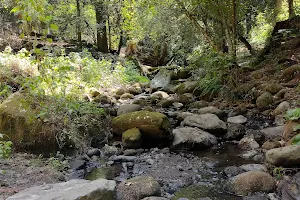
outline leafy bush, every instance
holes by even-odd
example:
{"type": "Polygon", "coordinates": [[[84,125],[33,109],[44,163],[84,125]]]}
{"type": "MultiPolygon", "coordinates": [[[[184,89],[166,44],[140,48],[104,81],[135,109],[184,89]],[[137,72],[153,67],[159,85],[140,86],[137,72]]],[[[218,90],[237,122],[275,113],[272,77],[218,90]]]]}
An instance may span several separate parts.
{"type": "Polygon", "coordinates": [[[296,120],[300,119],[300,108],[295,108],[297,109],[292,109],[287,111],[285,117],[287,120],[296,120]]]}
{"type": "Polygon", "coordinates": [[[11,156],[13,143],[10,141],[5,141],[4,139],[5,135],[1,134],[0,135],[0,158],[6,159],[10,157],[11,156]]]}
{"type": "Polygon", "coordinates": [[[220,55],[216,53],[211,52],[207,52],[200,49],[195,49],[188,57],[190,63],[188,68],[191,68],[194,73],[194,76],[199,79],[199,87],[202,91],[202,95],[210,95],[220,91],[228,77],[229,71],[234,65],[232,57],[227,55],[220,55]]]}

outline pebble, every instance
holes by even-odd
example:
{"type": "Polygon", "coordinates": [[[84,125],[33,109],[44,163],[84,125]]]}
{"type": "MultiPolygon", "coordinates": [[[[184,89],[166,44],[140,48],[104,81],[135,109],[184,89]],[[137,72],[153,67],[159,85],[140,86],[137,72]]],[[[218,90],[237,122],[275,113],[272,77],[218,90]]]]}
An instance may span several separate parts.
{"type": "Polygon", "coordinates": [[[153,165],[155,161],[154,160],[149,158],[149,159],[146,160],[146,163],[150,164],[148,165],[153,165]]]}

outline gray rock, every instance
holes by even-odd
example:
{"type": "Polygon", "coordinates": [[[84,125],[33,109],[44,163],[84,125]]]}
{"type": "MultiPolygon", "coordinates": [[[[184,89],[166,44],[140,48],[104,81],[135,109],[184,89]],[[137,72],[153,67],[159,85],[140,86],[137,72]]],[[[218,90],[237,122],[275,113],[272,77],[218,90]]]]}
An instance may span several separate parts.
{"type": "Polygon", "coordinates": [[[170,97],[166,92],[162,91],[159,91],[155,92],[150,96],[152,100],[169,99],[168,98],[170,97]]]}
{"type": "Polygon", "coordinates": [[[87,156],[91,157],[90,158],[94,156],[95,156],[99,157],[101,154],[100,150],[96,148],[92,149],[91,149],[87,152],[87,156]]]}
{"type": "Polygon", "coordinates": [[[239,167],[245,171],[258,171],[267,172],[267,168],[263,165],[259,164],[244,164],[246,165],[242,165],[239,167]]]}
{"type": "Polygon", "coordinates": [[[135,149],[127,149],[123,151],[123,155],[126,156],[132,156],[137,154],[139,152],[135,149]]]}
{"type": "Polygon", "coordinates": [[[138,158],[135,156],[128,156],[120,155],[118,156],[113,156],[108,159],[111,160],[112,160],[116,162],[132,162],[136,160],[138,158]]]}
{"type": "Polygon", "coordinates": [[[230,123],[239,124],[243,124],[247,122],[247,118],[241,115],[237,115],[239,116],[229,117],[227,120],[227,122],[230,123]]]}
{"type": "Polygon", "coordinates": [[[141,110],[141,106],[140,106],[136,104],[124,104],[126,105],[121,105],[118,109],[117,114],[118,116],[124,114],[137,111],[141,110]]]}
{"type": "Polygon", "coordinates": [[[252,195],[244,197],[243,196],[243,200],[270,200],[268,196],[264,194],[254,194],[256,195],[252,195]]]}
{"type": "Polygon", "coordinates": [[[225,116],[225,112],[217,108],[212,106],[210,106],[202,108],[197,111],[198,114],[209,114],[207,113],[211,114],[214,114],[218,116],[218,117],[222,117],[225,116]]]}
{"type": "Polygon", "coordinates": [[[188,81],[184,82],[176,86],[175,92],[178,94],[191,93],[195,94],[196,92],[197,94],[197,90],[198,82],[196,81],[188,81]]]}
{"type": "Polygon", "coordinates": [[[116,182],[112,180],[100,179],[93,181],[83,180],[79,180],[75,179],[70,181],[62,183],[44,185],[30,188],[22,191],[12,196],[7,198],[7,200],[67,200],[76,200],[80,199],[91,200],[114,200],[114,193],[116,185],[116,182]]]}
{"type": "Polygon", "coordinates": [[[240,124],[228,124],[228,130],[225,136],[226,139],[229,140],[234,140],[234,139],[238,140],[242,138],[245,134],[246,130],[245,131],[245,126],[240,124]]]}
{"type": "Polygon", "coordinates": [[[172,71],[165,69],[161,69],[155,76],[151,81],[150,86],[153,89],[158,89],[162,88],[162,89],[167,87],[170,83],[172,74],[172,71]]]}
{"type": "Polygon", "coordinates": [[[300,145],[290,145],[292,146],[287,146],[285,147],[272,149],[266,152],[266,158],[267,162],[271,164],[276,166],[289,167],[295,167],[300,165],[300,153],[299,155],[300,149],[300,145]]]}
{"type": "Polygon", "coordinates": [[[246,138],[242,138],[239,143],[238,145],[239,147],[240,148],[244,150],[253,150],[259,148],[259,144],[252,138],[248,137],[244,137],[246,138]]]}
{"type": "Polygon", "coordinates": [[[240,156],[245,159],[250,159],[256,156],[258,153],[256,150],[252,150],[248,151],[245,153],[241,155],[240,156]]]}
{"type": "Polygon", "coordinates": [[[226,133],[227,129],[226,123],[219,119],[216,115],[212,114],[203,114],[201,115],[194,115],[186,117],[182,123],[184,125],[188,126],[197,127],[205,130],[211,133],[216,134],[222,134],[226,133]]]}
{"type": "Polygon", "coordinates": [[[152,196],[160,196],[161,194],[161,188],[159,184],[154,178],[147,176],[139,176],[127,180],[117,186],[117,200],[137,200],[152,196]]]}
{"type": "Polygon", "coordinates": [[[285,101],[284,101],[280,103],[273,112],[273,114],[272,112],[273,116],[278,116],[276,115],[284,114],[290,107],[290,106],[289,102],[285,101]]]}
{"type": "Polygon", "coordinates": [[[101,150],[105,156],[110,156],[115,155],[119,153],[119,149],[118,148],[114,146],[110,146],[106,144],[105,145],[101,150]]]}
{"type": "Polygon", "coordinates": [[[284,126],[277,126],[279,127],[274,127],[263,129],[260,131],[265,135],[265,139],[268,140],[273,141],[277,141],[281,140],[284,130],[284,126]]]}
{"type": "Polygon", "coordinates": [[[258,192],[269,192],[275,189],[275,182],[272,176],[269,174],[265,172],[257,171],[250,171],[238,175],[231,180],[230,182],[231,188],[235,194],[242,195],[246,195],[251,192],[251,193],[258,192]]]}
{"type": "Polygon", "coordinates": [[[80,158],[77,159],[73,162],[71,164],[71,169],[76,170],[84,169],[86,166],[86,161],[82,159],[78,159],[80,158]]]}
{"type": "Polygon", "coordinates": [[[224,170],[224,172],[228,178],[229,177],[237,176],[237,175],[245,172],[245,170],[239,167],[235,166],[228,166],[230,167],[226,167],[224,170]]]}
{"type": "Polygon", "coordinates": [[[186,149],[190,150],[193,149],[199,149],[208,148],[216,144],[217,144],[217,138],[213,135],[205,131],[201,130],[197,128],[185,127],[181,128],[178,128],[173,130],[174,139],[173,140],[172,147],[176,149],[186,149]]]}
{"type": "Polygon", "coordinates": [[[148,165],[153,165],[155,161],[154,160],[149,158],[149,159],[146,160],[146,163],[150,164],[148,165]]]}

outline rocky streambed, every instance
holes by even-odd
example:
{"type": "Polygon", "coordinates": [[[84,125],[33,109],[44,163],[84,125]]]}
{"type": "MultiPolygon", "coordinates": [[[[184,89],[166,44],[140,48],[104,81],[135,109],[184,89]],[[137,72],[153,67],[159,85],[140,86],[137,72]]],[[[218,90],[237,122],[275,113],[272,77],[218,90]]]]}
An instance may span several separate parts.
{"type": "MultiPolygon", "coordinates": [[[[196,81],[185,81],[175,86],[170,85],[170,75],[164,72],[159,74],[150,85],[135,84],[127,88],[121,88],[108,95],[103,92],[93,91],[89,99],[99,103],[112,117],[110,126],[114,136],[109,143],[104,146],[93,146],[82,155],[69,159],[70,166],[68,170],[62,170],[60,178],[54,181],[42,180],[46,183],[62,181],[66,182],[54,184],[46,184],[28,189],[20,192],[25,186],[15,191],[19,193],[9,197],[8,200],[29,199],[91,199],[108,200],[112,199],[123,200],[157,200],[174,199],[188,200],[198,199],[212,200],[242,199],[253,200],[298,199],[300,192],[299,175],[296,167],[300,164],[300,158],[298,154],[300,146],[288,145],[284,147],[283,134],[285,132],[283,115],[286,110],[297,105],[296,101],[286,101],[282,100],[273,105],[282,87],[272,90],[267,88],[256,95],[255,103],[241,103],[233,106],[219,100],[211,102],[200,100],[196,81]],[[289,169],[293,169],[292,173],[286,174],[289,169]]],[[[18,184],[7,181],[8,185],[3,187],[9,188],[18,184]]],[[[4,180],[10,180],[8,175],[2,174],[4,180]]],[[[28,187],[42,185],[38,182],[37,184],[28,184],[28,187]]],[[[0,167],[4,169],[10,168],[5,163],[0,167]]]]}

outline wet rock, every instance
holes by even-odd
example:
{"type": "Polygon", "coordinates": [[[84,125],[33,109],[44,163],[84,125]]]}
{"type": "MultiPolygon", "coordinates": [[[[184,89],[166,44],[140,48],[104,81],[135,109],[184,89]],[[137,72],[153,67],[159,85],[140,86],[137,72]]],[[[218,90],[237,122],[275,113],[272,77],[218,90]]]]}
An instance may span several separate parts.
{"type": "Polygon", "coordinates": [[[146,198],[144,197],[156,196],[160,196],[161,194],[161,189],[159,184],[156,180],[151,177],[147,176],[138,176],[140,177],[136,177],[129,179],[122,183],[117,186],[117,193],[116,191],[117,196],[117,200],[130,200],[137,199],[135,200],[146,198]]]}
{"type": "Polygon", "coordinates": [[[243,200],[270,200],[270,199],[267,195],[263,194],[254,194],[256,195],[252,195],[244,197],[243,196],[243,200]]]}
{"type": "Polygon", "coordinates": [[[198,114],[214,114],[221,118],[225,116],[225,112],[217,108],[212,106],[210,106],[202,108],[197,111],[198,114]]]}
{"type": "Polygon", "coordinates": [[[227,122],[230,123],[239,124],[243,124],[247,122],[247,118],[241,115],[237,115],[239,116],[229,117],[227,120],[227,122]]]}
{"type": "Polygon", "coordinates": [[[247,137],[242,139],[241,139],[238,145],[239,147],[240,148],[244,150],[253,150],[259,148],[259,144],[252,138],[247,137]]]}
{"type": "Polygon", "coordinates": [[[125,93],[121,95],[120,98],[122,100],[126,100],[135,98],[134,97],[134,95],[129,93],[125,93]]]}
{"type": "Polygon", "coordinates": [[[123,104],[125,105],[121,105],[118,109],[117,114],[118,116],[123,114],[127,114],[128,113],[137,111],[141,110],[141,106],[140,106],[136,104],[123,104]]]}
{"type": "Polygon", "coordinates": [[[178,128],[173,130],[174,139],[173,140],[172,147],[176,149],[185,149],[190,150],[203,149],[208,148],[216,144],[217,144],[217,138],[213,135],[205,131],[201,130],[197,128],[185,127],[181,128],[178,128]]]}
{"type": "Polygon", "coordinates": [[[269,109],[269,105],[272,104],[273,100],[273,97],[271,93],[267,92],[264,93],[258,97],[256,101],[256,105],[259,110],[263,110],[262,111],[267,109],[268,107],[269,109]]]}
{"type": "Polygon", "coordinates": [[[161,197],[147,197],[145,198],[141,199],[143,200],[169,200],[167,198],[161,197]]]}
{"type": "Polygon", "coordinates": [[[140,130],[138,128],[134,128],[126,131],[122,134],[122,143],[123,147],[128,148],[136,149],[141,147],[142,143],[142,136],[140,130]]]}
{"type": "Polygon", "coordinates": [[[170,134],[170,124],[169,120],[166,116],[162,114],[157,112],[142,111],[138,111],[136,112],[128,113],[114,118],[112,121],[112,127],[114,132],[119,135],[126,131],[127,130],[133,128],[138,128],[144,136],[146,136],[156,138],[164,138],[169,136],[170,134]]]}
{"type": "Polygon", "coordinates": [[[200,109],[208,106],[210,104],[206,101],[202,100],[198,101],[197,101],[190,104],[189,107],[190,109],[197,108],[195,109],[200,109]]]}
{"type": "Polygon", "coordinates": [[[252,150],[248,151],[240,156],[245,159],[250,159],[255,157],[256,155],[257,157],[258,152],[255,150],[252,150]]]}
{"type": "Polygon", "coordinates": [[[54,184],[49,184],[35,187],[24,190],[12,196],[7,198],[7,200],[23,200],[27,199],[50,200],[56,199],[73,200],[83,199],[88,200],[114,200],[114,194],[116,185],[115,181],[103,179],[99,179],[94,181],[82,180],[73,180],[66,182],[54,184]]]}
{"type": "Polygon", "coordinates": [[[216,115],[212,114],[203,114],[201,115],[194,115],[186,117],[182,123],[182,125],[197,127],[205,130],[213,134],[222,134],[226,133],[227,129],[226,123],[219,119],[216,115]]]}
{"type": "Polygon", "coordinates": [[[281,144],[277,141],[272,142],[270,141],[266,141],[262,146],[262,148],[268,150],[281,147],[281,144]]]}
{"type": "Polygon", "coordinates": [[[224,170],[224,172],[228,178],[229,177],[237,176],[237,175],[245,172],[245,170],[239,167],[235,166],[228,166],[230,167],[226,167],[224,170]]]}
{"type": "Polygon", "coordinates": [[[161,69],[155,76],[151,81],[150,84],[150,88],[157,90],[158,89],[163,89],[167,87],[170,83],[172,74],[172,71],[165,69],[161,69]]]}
{"type": "Polygon", "coordinates": [[[281,114],[285,114],[286,111],[290,108],[290,104],[286,101],[282,102],[276,107],[276,108],[273,112],[273,114],[272,112],[273,116],[276,116],[281,114]]]}
{"type": "Polygon", "coordinates": [[[101,153],[99,149],[95,148],[94,149],[90,149],[87,153],[87,156],[91,157],[90,158],[94,156],[100,157],[101,153]]]}
{"type": "Polygon", "coordinates": [[[255,171],[250,171],[238,175],[231,180],[230,184],[232,187],[233,192],[235,192],[235,194],[242,195],[246,195],[251,192],[251,193],[258,192],[268,192],[272,191],[275,187],[275,182],[272,176],[269,174],[265,172],[255,171]]]}
{"type": "Polygon", "coordinates": [[[266,152],[266,158],[267,162],[273,165],[277,166],[288,167],[292,167],[299,166],[300,164],[300,153],[299,155],[300,149],[300,145],[290,145],[292,146],[288,146],[280,148],[272,149],[266,152]]]}
{"type": "Polygon", "coordinates": [[[174,91],[178,94],[190,93],[194,93],[196,89],[198,84],[197,81],[187,81],[183,83],[182,83],[177,86],[176,85],[176,90],[174,91]]]}
{"type": "Polygon", "coordinates": [[[179,94],[178,97],[178,102],[185,104],[188,104],[194,101],[194,97],[192,93],[185,93],[183,94],[179,94]]]}
{"type": "Polygon", "coordinates": [[[269,83],[271,84],[267,84],[265,87],[265,91],[271,93],[271,94],[275,94],[281,90],[282,88],[283,90],[283,86],[277,83],[269,83]]]}
{"type": "Polygon", "coordinates": [[[274,127],[263,129],[260,131],[264,133],[266,140],[275,141],[277,141],[281,140],[283,132],[284,132],[284,126],[277,126],[279,127],[274,127]]]}
{"type": "Polygon", "coordinates": [[[238,140],[242,139],[246,132],[245,127],[244,125],[238,124],[228,124],[227,129],[228,127],[228,130],[225,136],[224,137],[228,140],[238,140]]]}
{"type": "Polygon", "coordinates": [[[120,155],[118,156],[113,156],[109,158],[109,160],[113,160],[115,162],[132,162],[136,160],[138,158],[135,156],[130,156],[120,155]]]}
{"type": "Polygon", "coordinates": [[[244,164],[246,165],[241,165],[240,168],[247,172],[248,171],[258,171],[267,172],[267,168],[263,165],[259,164],[244,164]]]}

